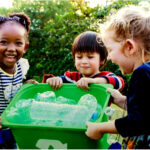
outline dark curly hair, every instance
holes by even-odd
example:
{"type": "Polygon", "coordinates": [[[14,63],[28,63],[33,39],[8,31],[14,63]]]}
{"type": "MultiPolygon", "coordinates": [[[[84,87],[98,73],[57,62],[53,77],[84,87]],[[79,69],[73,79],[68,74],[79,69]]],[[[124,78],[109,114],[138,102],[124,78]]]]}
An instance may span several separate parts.
{"type": "Polygon", "coordinates": [[[29,32],[31,23],[30,19],[26,14],[22,13],[12,13],[11,15],[10,13],[8,17],[1,16],[0,14],[0,24],[2,24],[8,21],[15,21],[19,23],[24,26],[27,31],[28,32],[29,32]]]}

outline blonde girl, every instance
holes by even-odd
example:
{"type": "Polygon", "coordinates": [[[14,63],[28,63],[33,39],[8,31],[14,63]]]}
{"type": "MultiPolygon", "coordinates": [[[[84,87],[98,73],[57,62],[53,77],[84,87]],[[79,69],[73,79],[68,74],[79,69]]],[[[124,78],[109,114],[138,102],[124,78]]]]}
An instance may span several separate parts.
{"type": "Polygon", "coordinates": [[[150,17],[149,12],[146,12],[141,8],[137,6],[131,6],[124,8],[120,9],[116,15],[105,25],[106,29],[104,30],[103,39],[109,54],[108,59],[110,59],[113,63],[118,64],[120,69],[123,74],[128,74],[132,73],[131,79],[129,85],[129,89],[126,97],[122,95],[116,90],[112,90],[110,89],[106,90],[111,93],[111,94],[114,99],[114,103],[127,110],[127,116],[117,119],[113,121],[100,123],[87,123],[88,128],[86,132],[86,135],[95,140],[101,139],[104,133],[117,133],[121,134],[124,138],[122,145],[122,148],[127,149],[140,149],[144,148],[146,149],[150,148],[150,120],[149,118],[150,114],[149,110],[150,102],[150,97],[149,93],[150,85],[150,17]]]}

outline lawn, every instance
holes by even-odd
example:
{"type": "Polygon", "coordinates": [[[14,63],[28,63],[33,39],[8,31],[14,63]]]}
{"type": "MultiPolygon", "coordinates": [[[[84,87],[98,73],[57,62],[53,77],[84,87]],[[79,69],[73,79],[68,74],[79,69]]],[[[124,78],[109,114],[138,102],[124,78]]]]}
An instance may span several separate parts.
{"type": "MultiPolygon", "coordinates": [[[[114,110],[115,108],[115,111],[112,117],[111,116],[111,120],[115,120],[116,119],[124,116],[125,111],[117,106],[113,104],[111,104],[111,106],[114,110]]],[[[110,144],[116,141],[120,141],[118,142],[122,143],[122,138],[123,137],[119,136],[119,134],[109,134],[108,143],[110,144]]]]}

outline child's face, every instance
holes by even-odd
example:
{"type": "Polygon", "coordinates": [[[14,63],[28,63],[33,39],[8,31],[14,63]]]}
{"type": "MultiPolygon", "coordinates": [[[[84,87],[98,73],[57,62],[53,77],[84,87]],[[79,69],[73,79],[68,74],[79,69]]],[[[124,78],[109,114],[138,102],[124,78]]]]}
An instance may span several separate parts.
{"type": "Polygon", "coordinates": [[[90,53],[84,52],[86,53],[75,53],[75,65],[77,69],[83,76],[84,77],[91,77],[99,72],[99,69],[101,62],[99,53],[95,52],[90,53]]]}
{"type": "Polygon", "coordinates": [[[114,40],[113,35],[116,33],[112,32],[108,32],[108,34],[107,32],[104,38],[104,42],[107,48],[108,52],[108,60],[110,60],[114,63],[118,65],[119,65],[120,71],[121,69],[122,74],[128,74],[132,72],[133,70],[134,64],[132,63],[134,63],[132,59],[124,54],[123,51],[125,51],[125,49],[121,43],[122,42],[118,42],[114,40]]]}
{"type": "Polygon", "coordinates": [[[11,22],[13,23],[8,22],[7,24],[7,22],[1,25],[0,26],[0,67],[14,69],[14,67],[17,61],[22,57],[25,52],[26,48],[26,39],[25,34],[26,36],[26,30],[22,26],[17,23],[11,22]]]}

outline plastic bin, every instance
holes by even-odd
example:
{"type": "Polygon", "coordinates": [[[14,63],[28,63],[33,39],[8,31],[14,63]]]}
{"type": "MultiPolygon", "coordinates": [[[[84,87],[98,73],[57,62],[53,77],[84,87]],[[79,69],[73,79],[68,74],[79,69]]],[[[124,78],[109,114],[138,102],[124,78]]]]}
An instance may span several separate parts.
{"type": "MultiPolygon", "coordinates": [[[[6,110],[8,110],[13,106],[14,106],[17,101],[21,99],[26,99],[33,98],[37,92],[41,93],[52,89],[48,84],[44,84],[40,83],[42,84],[27,84],[22,87],[2,114],[2,125],[11,128],[13,134],[17,143],[18,147],[21,149],[98,149],[107,149],[109,145],[108,146],[107,139],[108,135],[106,133],[101,140],[92,140],[85,135],[86,127],[82,128],[68,127],[43,126],[36,125],[20,124],[12,123],[7,120],[6,115],[6,110]]],[[[60,95],[65,97],[68,98],[78,101],[82,95],[87,94],[91,94],[96,97],[98,102],[103,108],[103,109],[100,116],[96,122],[102,122],[107,121],[107,117],[104,113],[105,108],[107,107],[110,96],[110,94],[106,92],[107,87],[112,88],[112,85],[108,84],[94,84],[90,85],[90,89],[89,91],[85,91],[81,89],[80,89],[74,84],[63,84],[63,86],[59,89],[55,91],[56,97],[60,96],[60,95]]]]}

